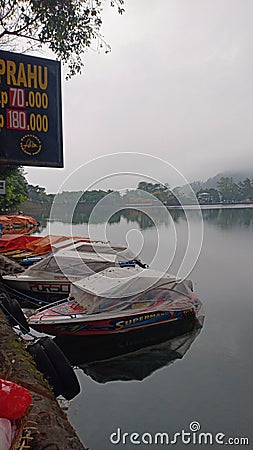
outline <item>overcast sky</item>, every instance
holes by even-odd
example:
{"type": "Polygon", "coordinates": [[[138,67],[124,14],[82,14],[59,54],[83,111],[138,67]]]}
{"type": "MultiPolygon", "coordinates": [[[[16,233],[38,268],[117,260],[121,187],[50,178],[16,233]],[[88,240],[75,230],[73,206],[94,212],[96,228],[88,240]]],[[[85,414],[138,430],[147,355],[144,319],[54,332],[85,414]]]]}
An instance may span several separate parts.
{"type": "MultiPolygon", "coordinates": [[[[44,186],[48,192],[56,192],[62,183],[76,168],[92,159],[109,153],[134,152],[147,153],[163,159],[177,168],[189,181],[206,178],[226,169],[253,168],[253,15],[253,0],[126,0],[125,5],[126,12],[121,16],[117,14],[116,8],[105,8],[103,34],[113,51],[106,55],[90,51],[85,56],[85,67],[82,75],[62,84],[63,99],[64,169],[26,168],[29,183],[44,186]]],[[[84,189],[84,173],[79,170],[70,179],[68,189],[84,189]]],[[[122,172],[124,168],[116,157],[114,171],[122,172]]],[[[165,170],[161,170],[160,181],[170,183],[165,170]]],[[[110,173],[110,158],[105,160],[104,171],[110,173]]],[[[147,158],[148,172],[152,174],[152,160],[147,158]]],[[[118,188],[117,184],[112,181],[111,188],[118,188]]],[[[133,171],[137,170],[133,156],[133,171]]]]}

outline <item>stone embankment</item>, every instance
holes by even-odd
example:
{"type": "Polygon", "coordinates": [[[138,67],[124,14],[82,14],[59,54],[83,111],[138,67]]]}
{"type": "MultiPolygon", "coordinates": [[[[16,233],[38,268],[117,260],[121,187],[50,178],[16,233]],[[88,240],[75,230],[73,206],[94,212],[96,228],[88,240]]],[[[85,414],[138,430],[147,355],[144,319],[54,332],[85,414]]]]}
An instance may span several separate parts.
{"type": "MultiPolygon", "coordinates": [[[[32,403],[21,425],[22,431],[21,440],[24,444],[19,444],[15,449],[54,450],[85,450],[75,431],[69,422],[66,414],[59,405],[48,383],[37,369],[32,358],[26,349],[27,342],[15,332],[7,322],[6,316],[0,307],[0,378],[12,381],[28,389],[32,396],[32,403]]],[[[1,257],[0,260],[0,273],[3,274],[12,272],[19,268],[1,257]]],[[[0,281],[0,298],[4,289],[0,281]]]]}

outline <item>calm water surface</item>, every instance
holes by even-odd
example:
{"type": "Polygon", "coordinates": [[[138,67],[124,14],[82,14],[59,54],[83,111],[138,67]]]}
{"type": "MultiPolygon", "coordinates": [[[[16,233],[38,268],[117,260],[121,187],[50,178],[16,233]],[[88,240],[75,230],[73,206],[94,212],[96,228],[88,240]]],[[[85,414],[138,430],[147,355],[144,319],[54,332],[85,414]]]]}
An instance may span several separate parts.
{"type": "MultiPolygon", "coordinates": [[[[195,290],[205,306],[205,321],[202,330],[189,331],[181,337],[175,337],[171,331],[161,337],[154,335],[149,343],[145,335],[137,339],[138,348],[135,353],[121,354],[125,351],[133,351],[135,342],[131,339],[121,343],[109,344],[109,350],[106,342],[95,345],[93,359],[99,359],[110,356],[111,349],[115,357],[109,361],[92,363],[92,346],[78,342],[72,357],[83,367],[77,369],[83,392],[70,403],[69,417],[86,446],[93,450],[164,448],[223,448],[217,443],[199,446],[193,443],[193,433],[191,433],[191,444],[178,443],[173,445],[133,444],[126,437],[126,443],[111,444],[109,436],[119,428],[122,433],[149,433],[153,436],[158,432],[165,432],[172,436],[183,429],[189,433],[189,424],[194,421],[199,422],[202,432],[225,433],[224,443],[230,437],[249,437],[249,446],[237,445],[237,448],[253,448],[252,420],[253,416],[252,361],[253,325],[253,275],[252,271],[253,245],[253,209],[232,209],[203,211],[204,225],[204,240],[199,258],[189,277],[194,281],[195,290]]],[[[143,215],[120,215],[115,222],[106,226],[107,237],[113,242],[124,242],[128,230],[128,240],[131,245],[139,245],[143,236],[143,259],[151,262],[159,239],[163,244],[152,268],[162,269],[169,256],[173,232],[173,225],[161,216],[156,229],[143,215]]],[[[178,239],[173,272],[186,248],[186,219],[178,210],[172,215],[178,239]]],[[[69,234],[69,224],[54,221],[50,226],[50,233],[69,234]]],[[[89,231],[93,238],[99,239],[104,237],[105,224],[90,224],[89,231]]],[[[73,234],[84,234],[88,232],[87,224],[78,223],[73,226],[73,234]]],[[[191,225],[198,231],[200,217],[192,211],[191,225]]],[[[49,232],[49,224],[43,233],[49,232]]]]}

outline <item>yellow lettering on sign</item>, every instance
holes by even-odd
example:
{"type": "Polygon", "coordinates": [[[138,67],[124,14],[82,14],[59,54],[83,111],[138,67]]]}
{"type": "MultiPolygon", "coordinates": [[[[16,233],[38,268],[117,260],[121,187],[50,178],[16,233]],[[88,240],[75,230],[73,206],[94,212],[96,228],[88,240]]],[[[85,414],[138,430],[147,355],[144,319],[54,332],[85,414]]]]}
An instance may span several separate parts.
{"type": "Polygon", "coordinates": [[[42,79],[42,66],[38,66],[38,79],[39,87],[43,90],[47,89],[48,85],[48,68],[46,67],[44,67],[44,71],[43,80],[42,79]]]}
{"type": "MultiPolygon", "coordinates": [[[[0,76],[5,74],[6,66],[5,62],[2,58],[0,61],[0,76]]],[[[1,76],[0,78],[0,83],[1,81],[1,76]]]]}
{"type": "Polygon", "coordinates": [[[27,67],[27,71],[28,87],[32,87],[32,80],[33,82],[33,87],[36,88],[38,87],[37,80],[37,65],[34,65],[33,68],[33,70],[31,64],[28,64],[27,67]]]}
{"type": "Polygon", "coordinates": [[[1,106],[3,109],[8,102],[8,96],[7,92],[3,91],[2,91],[0,95],[0,100],[1,106]]]}
{"type": "Polygon", "coordinates": [[[25,68],[23,63],[20,63],[19,66],[18,70],[17,85],[19,86],[24,85],[22,86],[27,87],[27,81],[26,77],[25,68]]]}
{"type": "Polygon", "coordinates": [[[31,64],[25,64],[21,62],[17,64],[13,61],[0,59],[0,83],[1,81],[1,75],[6,75],[6,83],[9,85],[27,87],[37,89],[38,87],[42,90],[46,90],[48,86],[48,67],[39,66],[31,64]]]}
{"type": "Polygon", "coordinates": [[[7,84],[13,84],[15,86],[17,85],[15,76],[16,70],[16,65],[14,61],[11,61],[7,60],[7,84]]]}

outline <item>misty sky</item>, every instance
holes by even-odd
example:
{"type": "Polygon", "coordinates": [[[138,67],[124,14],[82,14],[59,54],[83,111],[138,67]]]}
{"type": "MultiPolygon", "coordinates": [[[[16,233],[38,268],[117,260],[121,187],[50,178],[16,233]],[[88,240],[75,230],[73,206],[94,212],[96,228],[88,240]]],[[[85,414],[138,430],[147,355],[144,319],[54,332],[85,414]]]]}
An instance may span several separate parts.
{"type": "MultiPolygon", "coordinates": [[[[81,165],[92,159],[109,153],[134,152],[147,153],[161,158],[173,165],[190,181],[206,178],[226,169],[253,168],[253,88],[253,0],[157,0],[153,2],[145,0],[126,0],[125,5],[126,12],[121,17],[115,9],[107,7],[104,13],[103,35],[112,48],[112,52],[106,55],[91,50],[85,56],[85,66],[82,76],[77,76],[67,82],[63,80],[63,99],[64,169],[26,168],[29,183],[44,186],[48,192],[56,192],[66,177],[81,165]]],[[[85,173],[81,170],[71,177],[67,188],[75,190],[83,189],[85,173]]],[[[146,166],[137,168],[152,174],[152,162],[148,157],[146,166]]],[[[115,160],[114,172],[125,170],[118,156],[115,160]]],[[[157,176],[161,181],[171,183],[163,169],[157,176]]],[[[105,160],[104,173],[111,171],[110,158],[105,160]]],[[[111,188],[118,188],[118,184],[111,179],[111,188]]],[[[136,170],[134,157],[132,171],[136,170]]],[[[128,159],[131,168],[131,154],[128,159]]]]}

